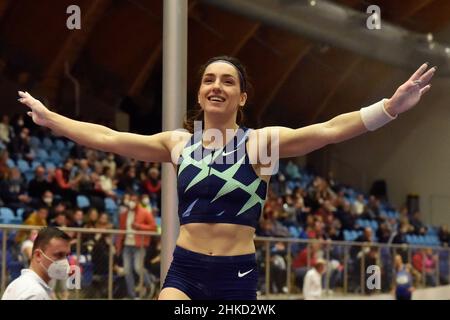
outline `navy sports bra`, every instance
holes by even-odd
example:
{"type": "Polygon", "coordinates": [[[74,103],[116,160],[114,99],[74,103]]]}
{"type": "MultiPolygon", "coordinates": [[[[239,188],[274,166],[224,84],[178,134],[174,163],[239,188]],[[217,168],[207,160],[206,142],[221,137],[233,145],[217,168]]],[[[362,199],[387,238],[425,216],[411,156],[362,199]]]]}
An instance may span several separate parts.
{"type": "Polygon", "coordinates": [[[202,223],[227,223],[251,226],[256,228],[265,201],[267,190],[267,183],[258,176],[251,165],[246,149],[246,143],[250,129],[241,126],[234,136],[224,147],[217,149],[204,148],[202,142],[202,132],[194,133],[182,152],[178,164],[178,213],[180,221],[180,225],[197,222],[202,223]]]}

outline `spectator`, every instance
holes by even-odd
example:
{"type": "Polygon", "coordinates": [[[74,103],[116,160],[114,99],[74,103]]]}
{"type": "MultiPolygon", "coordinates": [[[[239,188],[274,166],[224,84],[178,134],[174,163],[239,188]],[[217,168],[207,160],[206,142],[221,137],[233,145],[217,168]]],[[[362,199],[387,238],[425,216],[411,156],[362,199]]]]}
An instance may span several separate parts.
{"type": "MultiPolygon", "coordinates": [[[[87,215],[87,219],[86,223],[84,227],[90,229],[95,229],[96,227],[99,216],[98,210],[95,208],[90,208],[88,211],[87,215]]],[[[95,233],[85,233],[83,234],[82,235],[82,242],[88,253],[90,253],[92,250],[94,246],[95,242],[95,233]]]]}
{"type": "Polygon", "coordinates": [[[2,118],[2,120],[0,124],[0,141],[6,144],[10,143],[11,139],[14,137],[14,133],[13,128],[10,124],[9,116],[7,115],[3,115],[2,118]]]}
{"type": "Polygon", "coordinates": [[[53,208],[55,204],[54,200],[54,196],[52,192],[50,190],[46,190],[41,196],[41,197],[38,202],[38,205],[47,207],[49,210],[49,211],[53,210],[53,208]]]}
{"type": "Polygon", "coordinates": [[[270,262],[270,267],[271,277],[270,275],[271,283],[271,292],[276,293],[287,293],[288,290],[286,284],[286,274],[287,270],[285,258],[286,252],[286,247],[284,242],[278,242],[273,246],[270,262]]]}
{"type": "Polygon", "coordinates": [[[106,212],[102,212],[99,216],[99,217],[96,223],[95,227],[99,229],[112,229],[113,227],[112,223],[110,223],[108,214],[106,212]]]}
{"type": "Polygon", "coordinates": [[[321,250],[321,246],[320,242],[314,242],[309,245],[309,249],[306,247],[298,252],[297,256],[293,260],[292,265],[295,274],[296,284],[301,289],[303,285],[303,279],[307,271],[311,265],[315,265],[316,261],[323,256],[323,252],[321,250]]]}
{"type": "Polygon", "coordinates": [[[416,270],[425,275],[425,285],[428,286],[434,287],[437,285],[436,276],[436,266],[437,256],[433,254],[432,248],[427,248],[425,249],[421,249],[416,252],[413,257],[413,265],[416,270]]]}
{"type": "Polygon", "coordinates": [[[361,215],[361,218],[372,220],[376,220],[379,217],[380,213],[380,201],[373,195],[372,194],[369,198],[368,203],[367,203],[365,212],[361,215]]]}
{"type": "Polygon", "coordinates": [[[69,227],[76,228],[83,228],[85,225],[84,218],[84,214],[82,210],[78,208],[73,212],[73,213],[69,223],[69,227]]]}
{"type": "Polygon", "coordinates": [[[441,243],[442,246],[450,246],[450,236],[449,232],[448,227],[447,225],[444,225],[440,228],[439,233],[439,239],[441,243]]]}
{"type": "Polygon", "coordinates": [[[38,230],[36,229],[32,229],[34,230],[30,230],[28,234],[29,234],[26,240],[22,242],[20,251],[21,253],[22,261],[25,268],[28,268],[31,260],[33,244],[38,234],[38,230]]]}
{"type": "MultiPolygon", "coordinates": [[[[123,258],[128,295],[131,298],[135,298],[135,282],[133,270],[139,275],[142,273],[144,278],[144,283],[149,289],[151,286],[151,281],[148,273],[144,266],[145,249],[150,245],[150,237],[131,234],[127,232],[127,235],[118,235],[116,246],[117,248],[117,254],[122,254],[123,258]]],[[[156,231],[157,226],[152,214],[152,213],[144,209],[139,204],[139,199],[136,194],[131,195],[127,205],[128,208],[120,215],[119,225],[121,230],[125,230],[128,232],[136,230],[152,231],[156,231]]]]}
{"type": "Polygon", "coordinates": [[[15,136],[18,136],[26,126],[23,114],[16,114],[13,118],[11,122],[11,125],[13,128],[15,136]]]}
{"type": "Polygon", "coordinates": [[[363,194],[359,194],[353,203],[351,207],[351,210],[353,214],[357,216],[361,216],[364,213],[365,205],[364,195],[363,194]]]}
{"type": "Polygon", "coordinates": [[[55,176],[54,178],[56,182],[56,189],[57,187],[56,193],[60,194],[64,199],[74,203],[76,202],[77,192],[74,190],[78,185],[80,177],[73,178],[72,174],[73,164],[73,160],[69,158],[65,162],[63,168],[57,168],[55,172],[55,176]]]}
{"type": "Polygon", "coordinates": [[[35,174],[33,178],[29,183],[28,188],[28,192],[29,196],[33,198],[36,201],[41,198],[45,191],[50,190],[51,190],[52,186],[52,185],[49,180],[45,176],[45,168],[42,166],[38,166],[35,170],[35,174]]]}
{"type": "Polygon", "coordinates": [[[395,281],[393,286],[393,290],[396,300],[411,300],[414,289],[412,281],[412,277],[410,267],[404,264],[401,255],[395,255],[394,265],[396,274],[395,281]]]}
{"type": "Polygon", "coordinates": [[[11,141],[9,145],[9,151],[13,159],[17,161],[19,159],[24,159],[30,162],[34,159],[35,155],[33,150],[30,148],[30,144],[29,128],[23,128],[20,132],[20,134],[15,136],[11,141]]]}
{"type": "Polygon", "coordinates": [[[292,226],[296,227],[298,226],[296,210],[293,197],[290,195],[288,195],[284,197],[284,199],[283,210],[280,218],[281,218],[284,225],[288,227],[292,226]]]}
{"type": "Polygon", "coordinates": [[[418,235],[425,235],[426,233],[426,228],[422,221],[421,220],[419,211],[415,211],[410,221],[411,225],[413,226],[414,230],[413,232],[418,235]]]}
{"type": "MultiPolygon", "coordinates": [[[[44,207],[40,207],[35,211],[28,216],[28,218],[24,221],[24,225],[33,226],[47,226],[48,209],[44,207]]],[[[25,240],[27,236],[27,232],[25,230],[21,230],[17,232],[16,239],[16,243],[21,243],[25,240]]]]}
{"type": "Polygon", "coordinates": [[[160,173],[158,169],[158,168],[153,167],[148,170],[148,172],[147,179],[144,181],[143,186],[144,192],[148,194],[154,206],[156,206],[160,209],[161,187],[160,173]]]}
{"type": "Polygon", "coordinates": [[[376,234],[377,234],[378,242],[383,243],[388,243],[391,237],[391,233],[388,226],[386,222],[384,222],[380,224],[376,234]]]}
{"type": "Polygon", "coordinates": [[[118,189],[119,189],[127,193],[132,193],[139,192],[139,181],[137,178],[136,173],[136,169],[134,166],[128,165],[125,169],[124,173],[121,177],[118,182],[118,189]]]}
{"type": "Polygon", "coordinates": [[[342,227],[342,229],[347,230],[352,230],[355,228],[355,224],[357,217],[351,210],[351,205],[349,201],[345,200],[342,207],[337,210],[335,215],[341,223],[342,227]]]}
{"type": "Polygon", "coordinates": [[[27,190],[25,181],[24,181],[18,168],[14,167],[9,172],[9,176],[5,176],[3,180],[0,183],[0,196],[6,206],[10,207],[11,209],[16,210],[19,208],[23,208],[27,211],[32,211],[31,204],[31,198],[27,194],[27,190]]]}
{"type": "Polygon", "coordinates": [[[88,228],[95,228],[96,225],[98,220],[99,216],[98,210],[95,208],[89,208],[87,216],[88,216],[87,221],[85,227],[88,228]]]}
{"type": "Polygon", "coordinates": [[[319,259],[314,263],[314,267],[312,268],[306,273],[303,285],[303,295],[305,300],[317,300],[321,298],[322,292],[322,276],[325,271],[325,262],[323,259],[319,259]]]}
{"type": "MultiPolygon", "coordinates": [[[[67,223],[68,227],[73,228],[84,228],[85,223],[84,220],[84,214],[82,210],[78,208],[77,208],[67,216],[67,223]]],[[[72,239],[71,244],[75,245],[77,241],[78,236],[78,232],[68,232],[68,233],[71,238],[72,239]]],[[[81,242],[83,253],[86,253],[85,247],[81,242]]],[[[81,238],[83,234],[80,234],[81,238]]]]}
{"type": "Polygon", "coordinates": [[[111,176],[114,177],[116,174],[116,166],[115,155],[112,153],[108,153],[105,159],[101,163],[103,167],[109,167],[111,176]]]}
{"type": "MultiPolygon", "coordinates": [[[[361,235],[354,240],[355,242],[359,242],[369,244],[371,244],[373,240],[373,233],[371,228],[370,227],[366,227],[361,235]]],[[[352,246],[350,250],[350,254],[352,258],[356,258],[361,253],[362,247],[359,245],[354,245],[356,246],[352,246]]]]}
{"type": "Polygon", "coordinates": [[[100,177],[100,187],[104,194],[109,197],[115,198],[116,194],[114,190],[117,188],[116,184],[118,183],[117,182],[114,178],[111,167],[107,166],[104,166],[103,169],[102,174],[100,177]]]}
{"type": "MultiPolygon", "coordinates": [[[[147,210],[153,212],[158,211],[156,207],[156,210],[153,209],[152,206],[150,199],[150,198],[147,194],[143,194],[141,197],[141,201],[140,203],[141,207],[142,207],[147,210]]],[[[157,214],[154,214],[154,216],[157,216],[157,214]]]]}
{"type": "Polygon", "coordinates": [[[54,218],[50,223],[49,226],[56,227],[67,227],[67,220],[65,212],[57,212],[54,218]]]}

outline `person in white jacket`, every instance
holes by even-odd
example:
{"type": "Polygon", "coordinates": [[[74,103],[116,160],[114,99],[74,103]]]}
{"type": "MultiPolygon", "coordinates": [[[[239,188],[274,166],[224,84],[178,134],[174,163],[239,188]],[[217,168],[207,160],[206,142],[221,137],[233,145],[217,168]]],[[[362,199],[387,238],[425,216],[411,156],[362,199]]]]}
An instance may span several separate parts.
{"type": "Polygon", "coordinates": [[[306,273],[303,284],[303,294],[305,300],[316,300],[321,298],[322,290],[322,276],[325,271],[325,260],[321,259],[317,259],[317,260],[313,268],[312,268],[306,273]]]}

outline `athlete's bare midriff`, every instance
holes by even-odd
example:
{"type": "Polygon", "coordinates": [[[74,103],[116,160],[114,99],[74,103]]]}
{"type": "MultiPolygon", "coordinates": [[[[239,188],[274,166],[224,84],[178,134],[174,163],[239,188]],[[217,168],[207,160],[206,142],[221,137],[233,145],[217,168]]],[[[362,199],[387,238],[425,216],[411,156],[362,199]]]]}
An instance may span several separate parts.
{"type": "Polygon", "coordinates": [[[224,256],[231,256],[255,253],[254,239],[255,229],[249,226],[223,223],[190,223],[181,226],[179,236],[177,240],[177,245],[189,250],[207,255],[224,256]]]}

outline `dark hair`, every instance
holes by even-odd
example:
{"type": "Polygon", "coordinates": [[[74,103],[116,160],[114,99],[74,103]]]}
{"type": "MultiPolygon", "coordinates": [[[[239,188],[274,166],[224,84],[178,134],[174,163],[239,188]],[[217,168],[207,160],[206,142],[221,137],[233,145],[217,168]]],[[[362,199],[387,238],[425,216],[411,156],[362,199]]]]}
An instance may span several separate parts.
{"type": "MultiPolygon", "coordinates": [[[[211,64],[218,61],[223,61],[228,63],[234,66],[237,71],[239,77],[240,87],[241,92],[245,92],[250,96],[252,92],[252,87],[245,67],[237,58],[229,56],[224,55],[220,56],[217,56],[210,59],[203,65],[199,68],[198,77],[199,82],[200,82],[207,67],[211,64]]],[[[194,121],[204,121],[204,112],[198,103],[193,110],[188,111],[185,118],[183,126],[187,130],[193,134],[194,128],[194,121]]],[[[236,121],[240,126],[244,121],[244,113],[242,108],[238,108],[237,118],[236,121]]]]}
{"type": "Polygon", "coordinates": [[[34,242],[32,250],[32,254],[37,249],[41,249],[43,252],[51,240],[55,238],[70,241],[71,239],[69,235],[63,231],[55,227],[44,227],[44,228],[40,230],[34,242]]]}

